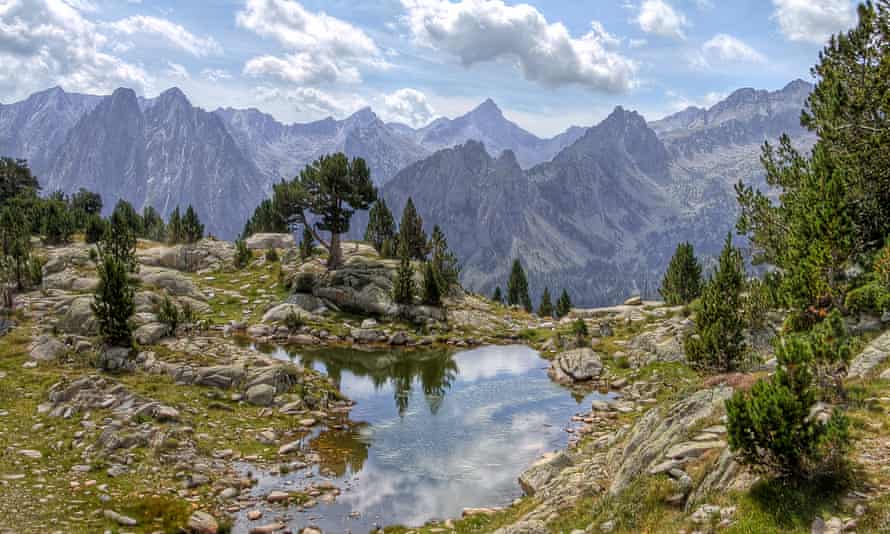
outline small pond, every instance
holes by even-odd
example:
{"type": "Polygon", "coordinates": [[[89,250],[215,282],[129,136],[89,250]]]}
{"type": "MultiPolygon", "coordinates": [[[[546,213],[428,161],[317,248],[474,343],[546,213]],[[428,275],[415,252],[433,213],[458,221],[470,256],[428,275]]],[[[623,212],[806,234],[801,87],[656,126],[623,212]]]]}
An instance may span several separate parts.
{"type": "MultiPolygon", "coordinates": [[[[363,423],[348,430],[323,429],[306,439],[310,449],[323,450],[321,467],[310,474],[296,472],[281,476],[261,476],[255,493],[262,496],[275,489],[296,490],[306,483],[327,479],[338,483],[344,490],[335,503],[321,504],[304,512],[290,510],[288,526],[293,529],[312,524],[322,527],[325,532],[368,532],[378,525],[418,526],[430,520],[460,516],[463,508],[504,506],[522,494],[517,482],[518,475],[544,453],[566,446],[571,416],[589,409],[589,403],[597,394],[581,398],[549,380],[546,371],[548,362],[526,346],[492,346],[459,352],[425,351],[362,352],[354,350],[292,351],[282,348],[271,349],[274,356],[316,368],[332,377],[344,394],[356,402],[349,419],[363,423]]],[[[246,526],[243,516],[238,526],[246,526]]]]}

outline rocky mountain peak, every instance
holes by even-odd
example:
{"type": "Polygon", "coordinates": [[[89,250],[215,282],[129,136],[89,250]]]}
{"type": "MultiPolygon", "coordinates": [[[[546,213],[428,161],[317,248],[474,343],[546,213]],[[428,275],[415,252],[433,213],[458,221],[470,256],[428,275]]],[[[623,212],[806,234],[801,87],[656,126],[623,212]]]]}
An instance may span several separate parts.
{"type": "Polygon", "coordinates": [[[491,98],[487,98],[485,101],[468,113],[468,116],[482,120],[498,120],[496,119],[506,120],[501,110],[491,98]]]}

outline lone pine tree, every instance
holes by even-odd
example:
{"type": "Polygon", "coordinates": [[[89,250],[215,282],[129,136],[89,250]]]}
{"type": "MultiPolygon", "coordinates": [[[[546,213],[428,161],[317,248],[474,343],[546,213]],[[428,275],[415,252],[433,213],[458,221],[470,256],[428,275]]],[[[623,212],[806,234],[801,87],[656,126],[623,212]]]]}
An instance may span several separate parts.
{"type": "Polygon", "coordinates": [[[700,264],[695,256],[692,244],[687,241],[678,245],[669,265],[661,285],[660,292],[668,305],[675,306],[689,303],[701,294],[701,281],[702,269],[700,264]]]}

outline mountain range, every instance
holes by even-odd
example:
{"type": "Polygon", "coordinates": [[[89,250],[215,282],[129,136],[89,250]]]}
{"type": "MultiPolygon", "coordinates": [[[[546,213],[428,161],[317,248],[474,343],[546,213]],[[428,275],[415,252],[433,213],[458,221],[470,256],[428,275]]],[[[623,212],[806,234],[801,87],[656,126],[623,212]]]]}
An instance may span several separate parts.
{"type": "MultiPolygon", "coordinates": [[[[581,304],[605,304],[633,292],[655,293],[658,277],[678,240],[691,240],[705,255],[714,254],[737,214],[732,187],[739,180],[762,183],[759,144],[785,132],[805,148],[814,138],[799,126],[799,114],[813,85],[797,80],[777,92],[741,89],[708,109],[692,107],[649,124],[640,114],[619,108],[594,128],[573,127],[555,137],[543,140],[508,120],[490,98],[462,117],[437,119],[421,129],[383,121],[370,109],[363,109],[346,118],[287,125],[258,110],[219,109],[209,112],[195,106],[175,87],[154,98],[142,98],[124,87],[107,96],[82,95],[53,88],[0,108],[0,154],[28,160],[46,191],[74,192],[81,186],[102,193],[107,210],[121,197],[141,208],[150,204],[166,216],[178,205],[193,204],[212,234],[232,239],[275,182],[296,175],[302,167],[321,155],[337,151],[364,158],[397,216],[409,196],[413,199],[428,228],[439,223],[464,264],[463,281],[468,287],[487,292],[503,282],[513,257],[524,259],[533,291],[569,289],[581,304]]],[[[365,219],[358,216],[352,234],[359,234],[365,219]]]]}

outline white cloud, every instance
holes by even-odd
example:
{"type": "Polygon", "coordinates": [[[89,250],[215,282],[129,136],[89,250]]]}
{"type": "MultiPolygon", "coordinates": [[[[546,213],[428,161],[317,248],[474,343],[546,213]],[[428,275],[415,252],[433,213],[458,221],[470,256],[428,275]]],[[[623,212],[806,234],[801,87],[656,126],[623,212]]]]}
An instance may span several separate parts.
{"type": "Polygon", "coordinates": [[[465,66],[500,59],[514,60],[526,79],[551,87],[574,84],[594,89],[615,92],[625,91],[635,85],[636,64],[631,60],[606,48],[614,44],[615,40],[598,22],[592,23],[591,31],[580,37],[573,37],[562,23],[551,23],[535,8],[526,4],[510,6],[499,0],[462,0],[456,3],[446,0],[401,0],[407,12],[404,20],[418,44],[456,55],[465,66]]]}
{"type": "Polygon", "coordinates": [[[172,62],[168,62],[168,67],[164,73],[167,77],[177,80],[186,80],[190,79],[190,75],[187,69],[183,65],[176,63],[172,62]]]}
{"type": "Polygon", "coordinates": [[[415,128],[424,126],[430,122],[435,116],[433,108],[424,93],[410,88],[404,88],[383,96],[383,104],[380,113],[384,120],[406,124],[415,128]]]}
{"type": "Polygon", "coordinates": [[[304,116],[324,117],[326,116],[343,117],[367,106],[367,102],[362,97],[355,95],[334,95],[315,88],[300,88],[288,90],[267,86],[263,86],[255,88],[255,94],[258,99],[265,102],[284,101],[291,105],[295,111],[304,116]]]}
{"type": "Polygon", "coordinates": [[[726,98],[730,94],[725,92],[709,92],[698,98],[688,98],[672,90],[667,90],[666,95],[669,99],[668,112],[673,113],[685,110],[686,108],[693,107],[708,109],[726,98]]]}
{"type": "Polygon", "coordinates": [[[142,91],[150,82],[150,76],[139,66],[128,63],[107,50],[108,40],[94,23],[84,17],[78,7],[89,8],[91,4],[58,0],[19,0],[0,4],[0,86],[7,95],[20,96],[56,83],[71,90],[106,94],[122,84],[142,91]]]}
{"type": "Polygon", "coordinates": [[[231,79],[232,75],[227,71],[223,69],[208,69],[210,68],[201,70],[201,76],[209,81],[214,82],[231,79]]]}
{"type": "Polygon", "coordinates": [[[706,58],[715,59],[724,62],[736,62],[765,63],[766,59],[763,55],[744,42],[728,34],[718,34],[704,43],[702,50],[706,58]]]}
{"type": "Polygon", "coordinates": [[[689,24],[684,14],[674,8],[664,0],[644,0],[641,5],[639,13],[636,21],[640,27],[644,32],[653,34],[668,38],[685,39],[685,35],[683,29],[689,24]]]}
{"type": "Polygon", "coordinates": [[[247,0],[244,9],[237,14],[236,21],[239,26],[262,36],[274,39],[288,51],[283,56],[267,55],[255,57],[247,61],[244,68],[245,74],[255,77],[271,78],[299,84],[354,83],[361,80],[360,68],[387,68],[388,66],[375,42],[360,29],[346,22],[323,13],[314,13],[307,10],[298,2],[291,0],[247,0]]]}
{"type": "Polygon", "coordinates": [[[772,0],[775,7],[774,17],[777,21],[782,32],[788,40],[818,43],[824,43],[832,34],[849,29],[856,23],[856,2],[852,0],[772,0]]]}
{"type": "Polygon", "coordinates": [[[628,44],[630,48],[640,48],[646,45],[647,45],[648,41],[645,39],[630,39],[628,44]]]}
{"type": "Polygon", "coordinates": [[[222,53],[222,48],[213,37],[200,37],[195,35],[182,26],[166,19],[150,16],[136,15],[105,24],[114,32],[122,35],[133,36],[141,35],[165,40],[170,44],[194,56],[199,57],[222,53]]]}

